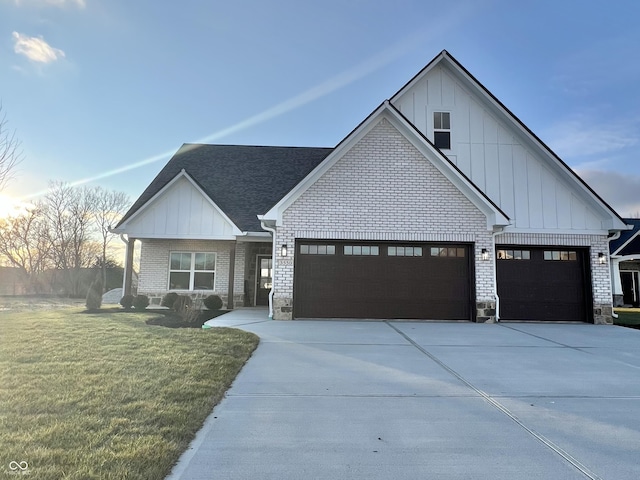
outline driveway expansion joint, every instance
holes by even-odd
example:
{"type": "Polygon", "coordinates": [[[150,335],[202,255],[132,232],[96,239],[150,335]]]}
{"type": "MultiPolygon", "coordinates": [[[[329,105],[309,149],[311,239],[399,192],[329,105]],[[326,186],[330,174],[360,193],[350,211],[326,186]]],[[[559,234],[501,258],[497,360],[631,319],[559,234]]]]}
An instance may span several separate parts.
{"type": "MultiPolygon", "coordinates": [[[[475,392],[491,405],[509,418],[537,440],[557,454],[575,468],[588,479],[595,480],[604,480],[570,454],[552,441],[526,425],[514,414],[506,407],[499,402],[493,397],[472,384],[461,375],[420,345],[390,322],[385,322],[391,328],[408,341],[417,349],[426,356],[435,362],[442,368],[475,392]]],[[[568,348],[573,348],[541,337],[537,337],[568,348]]],[[[512,330],[519,331],[519,330],[512,328],[512,330]]]]}

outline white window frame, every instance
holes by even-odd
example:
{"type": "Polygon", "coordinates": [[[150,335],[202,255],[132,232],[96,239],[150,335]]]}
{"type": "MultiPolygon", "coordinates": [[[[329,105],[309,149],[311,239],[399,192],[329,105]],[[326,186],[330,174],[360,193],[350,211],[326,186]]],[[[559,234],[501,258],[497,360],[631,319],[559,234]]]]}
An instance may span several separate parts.
{"type": "Polygon", "coordinates": [[[449,133],[449,147],[447,148],[441,147],[437,147],[443,150],[451,151],[453,148],[451,121],[452,114],[451,111],[443,109],[444,110],[434,110],[432,113],[433,131],[434,133],[433,138],[433,142],[436,146],[436,132],[449,133]],[[447,114],[449,122],[449,128],[436,128],[435,119],[435,114],[447,114]]]}
{"type": "Polygon", "coordinates": [[[190,291],[194,291],[195,275],[197,273],[209,273],[213,274],[213,284],[212,289],[208,289],[204,290],[200,289],[198,290],[215,292],[215,287],[217,264],[217,252],[204,252],[174,251],[169,252],[168,277],[167,290],[190,291]],[[196,270],[195,265],[196,254],[205,254],[214,256],[214,270],[196,270]],[[179,269],[171,269],[171,257],[175,254],[186,254],[190,255],[190,266],[189,270],[179,269]],[[189,273],[189,289],[179,289],[171,287],[171,273],[189,273]]]}

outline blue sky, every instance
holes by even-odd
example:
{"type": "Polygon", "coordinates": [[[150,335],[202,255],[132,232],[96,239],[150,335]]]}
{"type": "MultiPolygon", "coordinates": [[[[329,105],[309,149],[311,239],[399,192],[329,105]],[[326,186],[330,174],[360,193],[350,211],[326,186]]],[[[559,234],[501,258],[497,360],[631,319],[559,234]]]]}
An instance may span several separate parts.
{"type": "Polygon", "coordinates": [[[16,198],[34,198],[45,190],[50,180],[101,186],[125,192],[135,199],[183,142],[274,145],[333,146],[445,48],[623,215],[640,213],[640,27],[640,1],[614,0],[607,3],[585,0],[526,1],[332,0],[311,2],[304,0],[166,1],[134,0],[0,0],[0,99],[9,124],[21,141],[25,157],[14,180],[1,193],[16,198]]]}

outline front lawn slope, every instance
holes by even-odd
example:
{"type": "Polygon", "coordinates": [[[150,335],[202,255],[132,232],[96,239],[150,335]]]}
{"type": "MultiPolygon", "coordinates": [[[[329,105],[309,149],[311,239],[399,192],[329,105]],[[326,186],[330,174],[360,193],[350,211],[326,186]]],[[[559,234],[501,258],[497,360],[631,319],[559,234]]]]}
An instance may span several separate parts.
{"type": "Polygon", "coordinates": [[[161,479],[166,476],[258,344],[256,335],[234,329],[218,328],[208,330],[155,328],[144,323],[150,314],[122,313],[85,314],[76,309],[51,311],[0,312],[0,479],[12,473],[8,466],[13,462],[26,462],[32,479],[161,479]]]}

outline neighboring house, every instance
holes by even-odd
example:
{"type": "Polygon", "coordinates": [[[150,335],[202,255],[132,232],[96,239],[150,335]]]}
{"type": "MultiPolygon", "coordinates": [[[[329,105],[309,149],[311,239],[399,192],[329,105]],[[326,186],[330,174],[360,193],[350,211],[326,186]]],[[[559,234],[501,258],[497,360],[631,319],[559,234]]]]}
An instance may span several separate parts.
{"type": "Polygon", "coordinates": [[[610,255],[612,279],[612,285],[614,306],[627,306],[640,307],[640,219],[624,219],[624,221],[633,228],[622,232],[619,238],[611,241],[610,246],[610,255]]]}
{"type": "Polygon", "coordinates": [[[556,155],[447,52],[443,51],[389,100],[385,101],[333,149],[214,145],[182,145],[113,231],[129,235],[128,266],[136,240],[142,242],[138,292],[152,296],[156,303],[169,290],[201,297],[214,292],[231,307],[269,304],[273,319],[312,318],[401,318],[486,321],[503,320],[547,320],[611,323],[612,299],[608,257],[609,236],[627,228],[622,219],[556,155]]]}

